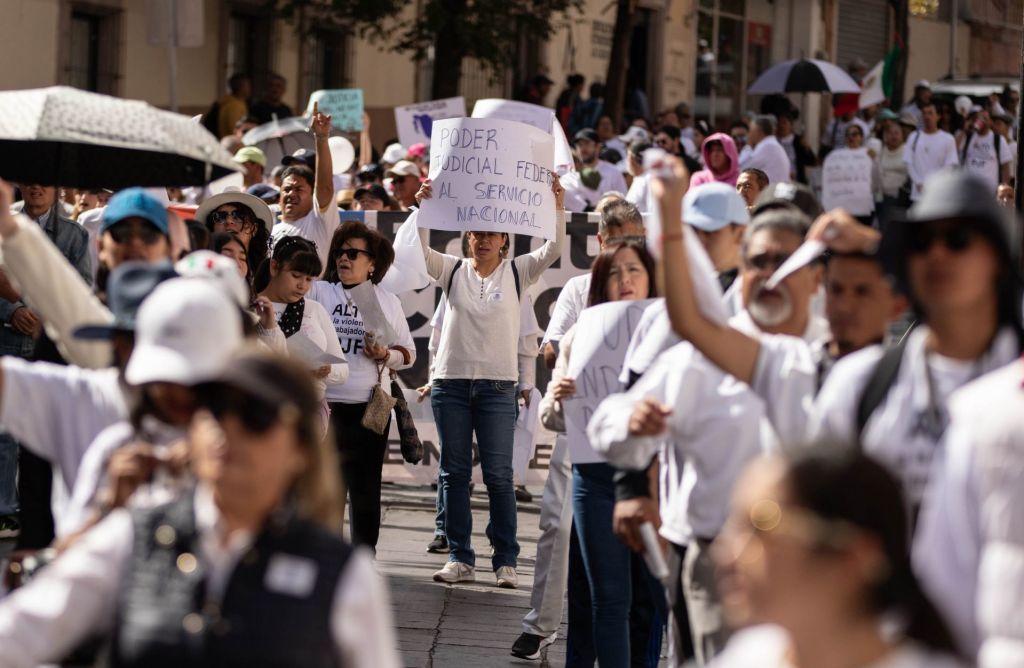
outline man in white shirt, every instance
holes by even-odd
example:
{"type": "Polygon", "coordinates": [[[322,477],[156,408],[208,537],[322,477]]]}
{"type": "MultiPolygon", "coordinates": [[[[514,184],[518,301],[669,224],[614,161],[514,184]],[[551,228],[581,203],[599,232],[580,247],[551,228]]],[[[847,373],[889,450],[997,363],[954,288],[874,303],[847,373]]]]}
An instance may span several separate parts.
{"type": "Polygon", "coordinates": [[[788,155],[775,136],[776,121],[773,116],[762,115],[754,119],[748,135],[748,140],[752,150],[748,157],[739,163],[742,170],[753,168],[759,169],[767,175],[770,183],[790,181],[790,163],[788,155]]]}
{"type": "Polygon", "coordinates": [[[920,80],[916,82],[914,89],[914,98],[900,109],[900,114],[907,113],[913,116],[917,122],[917,127],[921,128],[923,124],[924,108],[932,103],[931,98],[932,93],[931,89],[930,82],[926,80],[920,80]]]}
{"type": "Polygon", "coordinates": [[[624,194],[628,191],[623,174],[615,165],[599,159],[600,152],[602,144],[595,130],[589,129],[582,129],[574,136],[574,144],[581,163],[580,167],[581,171],[588,168],[596,169],[602,178],[595,189],[600,197],[611,190],[624,194]]]}
{"type": "MultiPolygon", "coordinates": [[[[537,545],[536,569],[530,611],[523,619],[523,632],[513,646],[513,656],[529,659],[538,658],[542,648],[554,642],[561,621],[567,580],[569,539],[572,521],[571,468],[565,435],[558,433],[549,464],[549,469],[541,503],[540,527],[541,533],[537,545]]],[[[554,308],[542,345],[545,362],[549,369],[555,366],[558,344],[566,333],[576,322],[586,303],[592,277],[589,272],[569,279],[564,285],[554,308]]],[[[629,238],[642,238],[646,233],[641,215],[634,205],[624,201],[608,203],[602,210],[598,230],[598,241],[602,249],[629,238]]]]}
{"type": "Polygon", "coordinates": [[[311,128],[315,136],[316,164],[315,173],[306,166],[293,165],[286,168],[283,174],[280,199],[281,221],[272,228],[271,234],[274,245],[284,236],[300,236],[314,243],[322,264],[325,268],[331,238],[340,224],[340,217],[335,197],[332,160],[328,142],[331,129],[331,117],[319,112],[315,104],[311,128]]]}
{"type": "Polygon", "coordinates": [[[907,165],[908,175],[912,181],[911,200],[916,202],[921,196],[923,185],[928,177],[946,167],[955,166],[959,164],[955,139],[952,135],[938,128],[939,115],[934,104],[928,103],[921,108],[922,120],[922,128],[911,133],[904,145],[904,161],[907,165]]]}
{"type": "Polygon", "coordinates": [[[1002,183],[1008,183],[1013,156],[1009,142],[993,130],[988,111],[982,110],[977,113],[973,129],[965,134],[960,152],[961,164],[964,169],[975,174],[989,184],[993,193],[1002,183]]]}

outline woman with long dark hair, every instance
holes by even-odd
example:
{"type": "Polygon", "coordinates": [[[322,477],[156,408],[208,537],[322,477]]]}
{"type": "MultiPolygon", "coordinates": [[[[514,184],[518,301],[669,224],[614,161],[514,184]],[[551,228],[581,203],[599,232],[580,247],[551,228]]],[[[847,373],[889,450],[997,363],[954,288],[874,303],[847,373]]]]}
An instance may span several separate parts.
{"type": "Polygon", "coordinates": [[[210,233],[232,232],[238,235],[246,249],[249,266],[257,270],[268,256],[270,235],[270,230],[274,223],[274,215],[266,204],[259,198],[248,193],[228,191],[208,198],[195,211],[195,219],[205,224],[210,233]]]}
{"type": "Polygon", "coordinates": [[[347,221],[334,233],[328,253],[328,262],[323,281],[315,281],[308,296],[324,307],[332,321],[336,337],[349,363],[349,375],[346,383],[328,386],[326,394],[347,492],[350,502],[352,542],[375,549],[380,531],[382,466],[386,457],[389,430],[387,425],[380,433],[364,426],[363,421],[376,386],[390,387],[390,371],[410,367],[415,360],[415,347],[400,300],[379,285],[394,260],[393,246],[383,235],[358,221],[347,221]],[[359,299],[374,301],[385,321],[366,323],[359,299]],[[353,293],[368,283],[371,289],[359,297],[353,293]]]}
{"type": "MultiPolygon", "coordinates": [[[[630,664],[629,617],[631,596],[630,551],[613,533],[613,511],[615,503],[614,468],[605,462],[580,463],[573,461],[573,499],[574,527],[578,538],[592,603],[593,644],[598,662],[602,666],[626,666],[630,664]]],[[[642,244],[626,242],[608,247],[599,254],[591,268],[592,277],[587,303],[588,308],[609,302],[645,299],[658,296],[654,280],[655,261],[642,244]]],[[[541,403],[540,410],[544,425],[565,431],[570,441],[574,440],[574,426],[563,421],[561,402],[576,395],[575,379],[567,377],[576,331],[575,325],[563,336],[559,349],[559,356],[546,394],[541,403]]]]}
{"type": "Polygon", "coordinates": [[[894,476],[860,450],[817,443],[792,457],[765,458],[751,465],[735,487],[731,514],[713,547],[726,616],[733,627],[749,627],[736,633],[723,654],[712,665],[717,667],[856,668],[938,668],[958,665],[957,651],[948,628],[919,586],[909,561],[909,530],[901,487],[894,476]]]}

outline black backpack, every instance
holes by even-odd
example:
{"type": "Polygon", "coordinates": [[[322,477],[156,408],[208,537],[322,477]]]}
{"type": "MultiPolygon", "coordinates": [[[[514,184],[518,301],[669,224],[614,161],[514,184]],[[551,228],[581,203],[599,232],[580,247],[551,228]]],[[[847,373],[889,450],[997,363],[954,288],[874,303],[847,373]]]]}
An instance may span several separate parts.
{"type": "Polygon", "coordinates": [[[858,401],[856,415],[857,437],[862,438],[865,427],[872,414],[883,402],[898,376],[906,346],[905,339],[897,345],[886,349],[873,370],[858,401]]]}

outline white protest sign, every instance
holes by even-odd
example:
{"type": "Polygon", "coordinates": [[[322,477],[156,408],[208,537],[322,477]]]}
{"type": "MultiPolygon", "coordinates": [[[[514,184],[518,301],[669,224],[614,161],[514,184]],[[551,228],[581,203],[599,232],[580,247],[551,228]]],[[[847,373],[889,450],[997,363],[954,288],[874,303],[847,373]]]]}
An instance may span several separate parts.
{"type": "Polygon", "coordinates": [[[349,292],[353,301],[357,307],[362,318],[365,332],[375,334],[377,344],[387,347],[398,343],[398,335],[388,321],[382,309],[373,283],[367,280],[351,289],[349,292]]]}
{"type": "Polygon", "coordinates": [[[344,358],[333,355],[321,348],[303,333],[299,332],[287,338],[286,343],[289,355],[304,364],[307,368],[316,369],[322,366],[347,362],[344,358]]]}
{"type": "Polygon", "coordinates": [[[824,162],[822,170],[822,194],[821,199],[823,207],[826,211],[842,207],[854,216],[863,216],[870,214],[874,209],[874,199],[872,191],[872,174],[874,162],[865,149],[840,149],[830,152],[824,162]]]}
{"type": "Polygon", "coordinates": [[[573,464],[595,463],[605,461],[590,445],[586,432],[588,422],[602,400],[612,394],[623,391],[625,387],[619,378],[631,337],[645,310],[654,300],[632,300],[607,303],[583,309],[576,324],[566,377],[575,379],[576,395],[562,402],[570,457],[573,464]]]}
{"type": "Polygon", "coordinates": [[[555,232],[555,202],[552,190],[552,139],[550,135],[524,124],[506,120],[460,118],[434,122],[430,153],[430,177],[433,182],[433,197],[422,202],[417,222],[420,227],[453,231],[486,231],[525,235],[553,239],[555,232]]]}
{"type": "Polygon", "coordinates": [[[466,113],[465,99],[460,96],[394,108],[399,142],[402,146],[409,147],[418,143],[429,143],[431,135],[433,123],[440,120],[465,117],[466,113]]]}
{"type": "Polygon", "coordinates": [[[310,96],[306,112],[307,116],[311,116],[314,102],[318,104],[319,111],[332,116],[332,124],[334,128],[344,131],[361,131],[364,106],[363,93],[362,89],[333,89],[314,91],[310,96]]]}
{"type": "Polygon", "coordinates": [[[554,170],[561,175],[575,170],[571,147],[553,110],[529,103],[499,99],[483,99],[476,102],[473,111],[472,118],[492,118],[516,121],[530,125],[552,135],[554,142],[554,170]]]}

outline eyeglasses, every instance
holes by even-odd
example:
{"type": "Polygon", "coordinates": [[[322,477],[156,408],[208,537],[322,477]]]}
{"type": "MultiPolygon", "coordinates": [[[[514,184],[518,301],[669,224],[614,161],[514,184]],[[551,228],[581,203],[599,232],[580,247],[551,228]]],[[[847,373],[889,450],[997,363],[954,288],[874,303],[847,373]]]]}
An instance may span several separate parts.
{"type": "Polygon", "coordinates": [[[131,239],[136,238],[140,239],[144,245],[150,246],[156,244],[164,236],[163,233],[150,223],[142,223],[135,225],[128,223],[119,223],[110,227],[107,231],[115,243],[121,244],[128,243],[131,239]]]}
{"type": "Polygon", "coordinates": [[[239,223],[245,223],[245,216],[241,211],[235,210],[229,211],[216,211],[210,214],[210,218],[214,224],[220,224],[225,223],[229,218],[239,223]]]}
{"type": "Polygon", "coordinates": [[[948,250],[955,252],[962,252],[968,248],[976,236],[976,232],[972,229],[962,225],[939,229],[926,225],[912,226],[908,238],[908,249],[910,253],[921,254],[928,252],[936,241],[941,240],[948,250]]]}
{"type": "Polygon", "coordinates": [[[339,256],[343,256],[351,261],[355,261],[358,257],[360,253],[367,255],[367,257],[372,259],[374,256],[369,252],[361,249],[353,248],[343,248],[338,251],[339,256]]]}
{"type": "Polygon", "coordinates": [[[232,387],[214,383],[199,388],[197,392],[197,405],[206,409],[219,421],[229,414],[237,417],[246,431],[255,434],[261,434],[266,432],[282,420],[283,408],[232,387]]]}
{"type": "Polygon", "coordinates": [[[779,268],[790,256],[789,254],[780,254],[765,253],[753,256],[746,259],[746,265],[758,271],[773,271],[779,268]]]}

